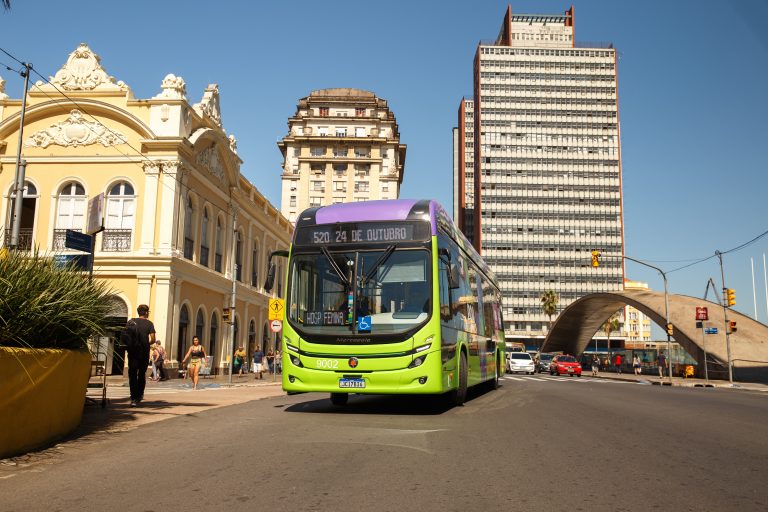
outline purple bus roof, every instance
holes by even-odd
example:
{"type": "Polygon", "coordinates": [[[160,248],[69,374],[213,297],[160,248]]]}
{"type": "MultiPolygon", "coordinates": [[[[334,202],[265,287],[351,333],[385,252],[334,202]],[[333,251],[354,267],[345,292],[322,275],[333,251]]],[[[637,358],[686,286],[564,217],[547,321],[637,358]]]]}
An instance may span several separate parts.
{"type": "Polygon", "coordinates": [[[418,201],[413,199],[397,199],[395,200],[379,200],[336,204],[322,207],[317,210],[315,219],[317,224],[325,224],[341,222],[355,222],[401,220],[406,220],[410,211],[418,201]]]}

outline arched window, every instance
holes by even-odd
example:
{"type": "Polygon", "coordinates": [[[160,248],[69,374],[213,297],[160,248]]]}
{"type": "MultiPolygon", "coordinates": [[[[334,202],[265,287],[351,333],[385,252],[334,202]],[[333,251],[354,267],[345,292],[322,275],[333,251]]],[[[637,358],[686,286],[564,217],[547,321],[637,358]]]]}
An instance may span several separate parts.
{"type": "Polygon", "coordinates": [[[214,264],[214,270],[220,272],[222,271],[223,249],[223,230],[220,219],[217,219],[216,228],[216,242],[214,264]]]}
{"type": "Polygon", "coordinates": [[[194,205],[191,197],[188,196],[185,210],[184,225],[184,244],[183,249],[185,258],[191,260],[193,257],[194,243],[194,205]]]}
{"type": "Polygon", "coordinates": [[[209,339],[209,355],[213,356],[215,361],[216,357],[216,352],[218,329],[218,315],[214,312],[211,316],[210,330],[209,339]]]}
{"type": "Polygon", "coordinates": [[[55,228],[54,227],[53,246],[53,250],[65,250],[65,245],[66,231],[67,229],[83,232],[87,204],[87,200],[83,186],[76,182],[68,182],[61,189],[57,198],[55,228]]]}
{"type": "Polygon", "coordinates": [[[131,247],[131,236],[134,223],[135,207],[135,198],[133,186],[126,182],[119,182],[110,189],[107,196],[106,215],[106,223],[102,238],[102,251],[120,252],[129,251],[131,247]]]}
{"type": "Polygon", "coordinates": [[[204,266],[208,267],[209,251],[209,225],[210,221],[208,208],[206,207],[203,212],[201,234],[200,260],[199,263],[204,266]]]}
{"type": "MultiPolygon", "coordinates": [[[[21,216],[19,220],[19,230],[18,249],[23,250],[31,250],[35,218],[36,204],[38,194],[35,186],[30,181],[25,181],[22,196],[22,201],[21,216]]],[[[9,205],[10,209],[6,218],[8,219],[7,230],[5,230],[5,247],[10,246],[12,235],[12,221],[15,211],[15,190],[11,190],[9,205]]]]}
{"type": "Polygon", "coordinates": [[[189,326],[189,312],[186,305],[182,305],[179,316],[178,333],[177,345],[178,347],[177,360],[180,361],[184,358],[189,347],[188,346],[191,342],[188,330],[189,326]]]}
{"type": "Polygon", "coordinates": [[[235,350],[239,345],[240,344],[239,339],[239,319],[237,315],[235,315],[233,322],[233,341],[232,346],[233,346],[235,350]]]}
{"type": "Polygon", "coordinates": [[[251,285],[257,288],[258,284],[258,268],[259,264],[258,255],[258,242],[254,240],[253,244],[251,262],[251,285]]]}
{"type": "Polygon", "coordinates": [[[235,280],[242,282],[242,235],[240,231],[237,231],[236,236],[235,262],[235,280]]]}
{"type": "Polygon", "coordinates": [[[195,331],[195,335],[199,337],[202,343],[204,332],[204,321],[203,311],[201,307],[196,314],[195,331]]]}

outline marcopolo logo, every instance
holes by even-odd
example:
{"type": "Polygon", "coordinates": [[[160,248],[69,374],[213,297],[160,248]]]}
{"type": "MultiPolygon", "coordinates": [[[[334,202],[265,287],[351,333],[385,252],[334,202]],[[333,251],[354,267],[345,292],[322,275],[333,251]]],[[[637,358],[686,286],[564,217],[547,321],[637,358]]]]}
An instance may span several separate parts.
{"type": "Polygon", "coordinates": [[[348,360],[348,364],[350,368],[355,368],[358,366],[359,362],[357,358],[356,357],[352,357],[348,360]]]}

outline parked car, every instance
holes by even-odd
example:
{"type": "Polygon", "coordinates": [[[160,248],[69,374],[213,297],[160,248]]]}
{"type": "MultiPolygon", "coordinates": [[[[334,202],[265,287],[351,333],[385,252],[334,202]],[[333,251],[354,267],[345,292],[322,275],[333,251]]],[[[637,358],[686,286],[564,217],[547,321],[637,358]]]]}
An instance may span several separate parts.
{"type": "Polygon", "coordinates": [[[526,352],[512,352],[507,354],[507,372],[509,373],[522,372],[533,375],[535,372],[534,362],[530,355],[526,352]]]}
{"type": "Polygon", "coordinates": [[[551,361],[555,354],[547,353],[540,353],[538,359],[537,367],[536,369],[538,373],[541,373],[549,371],[551,361]]]}
{"type": "Polygon", "coordinates": [[[553,357],[550,363],[549,370],[550,375],[567,375],[571,376],[576,375],[581,378],[582,370],[581,366],[574,356],[567,355],[558,355],[553,357]]]}

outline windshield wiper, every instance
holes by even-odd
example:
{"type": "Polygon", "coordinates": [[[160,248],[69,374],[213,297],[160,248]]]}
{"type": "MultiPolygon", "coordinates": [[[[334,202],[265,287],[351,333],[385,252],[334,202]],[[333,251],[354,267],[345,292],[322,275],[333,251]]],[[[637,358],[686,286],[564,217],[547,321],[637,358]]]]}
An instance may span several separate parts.
{"type": "Polygon", "coordinates": [[[347,289],[351,289],[351,284],[347,277],[346,277],[341,269],[337,264],[326,247],[321,247],[321,250],[327,259],[331,266],[347,289]]]}
{"type": "Polygon", "coordinates": [[[372,278],[378,267],[384,263],[395,250],[395,245],[389,245],[385,251],[378,259],[368,271],[364,276],[361,281],[361,285],[363,285],[372,278]]]}

